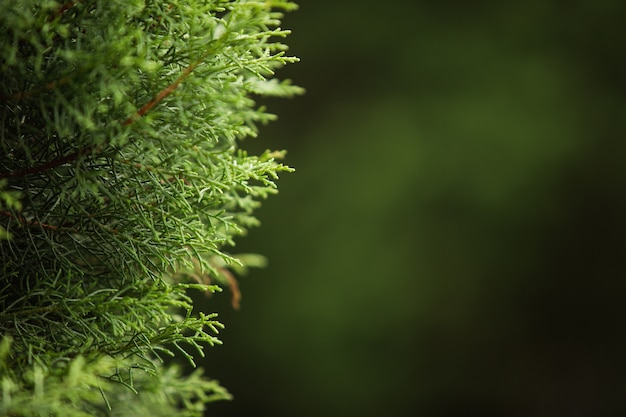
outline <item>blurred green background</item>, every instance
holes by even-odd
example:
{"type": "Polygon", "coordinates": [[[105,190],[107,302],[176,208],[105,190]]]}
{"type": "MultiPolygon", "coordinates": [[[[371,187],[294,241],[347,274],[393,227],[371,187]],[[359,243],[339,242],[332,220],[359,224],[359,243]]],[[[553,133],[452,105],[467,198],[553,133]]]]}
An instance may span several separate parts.
{"type": "Polygon", "coordinates": [[[241,278],[242,309],[232,311],[227,293],[202,302],[208,311],[218,310],[227,328],[221,335],[225,345],[210,349],[202,365],[234,394],[234,401],[211,404],[206,416],[320,417],[325,416],[571,416],[626,415],[626,187],[626,69],[625,65],[626,1],[575,1],[437,1],[299,0],[300,10],[286,16],[283,27],[293,30],[290,53],[303,59],[277,74],[307,88],[307,95],[291,100],[272,100],[266,103],[280,120],[262,128],[260,138],[246,141],[249,150],[288,149],[287,163],[298,171],[280,177],[280,195],[270,198],[258,213],[263,225],[238,242],[235,252],[259,252],[269,257],[269,266],[241,278]]]}

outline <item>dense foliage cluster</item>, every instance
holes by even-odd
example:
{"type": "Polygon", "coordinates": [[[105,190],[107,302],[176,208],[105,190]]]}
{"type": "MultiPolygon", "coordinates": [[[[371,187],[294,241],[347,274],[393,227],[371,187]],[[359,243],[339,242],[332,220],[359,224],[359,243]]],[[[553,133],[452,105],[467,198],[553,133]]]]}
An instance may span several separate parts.
{"type": "Polygon", "coordinates": [[[0,237],[0,416],[200,415],[206,402],[230,395],[214,381],[202,379],[199,372],[185,376],[173,365],[166,365],[165,358],[177,354],[190,359],[218,341],[216,315],[194,312],[188,290],[214,291],[234,280],[226,268],[242,261],[226,252],[235,237],[257,222],[252,213],[261,199],[274,192],[277,173],[290,169],[277,161],[284,153],[268,151],[255,157],[238,148],[238,140],[257,134],[257,124],[274,118],[254,102],[254,95],[290,96],[302,92],[299,88],[272,78],[277,68],[296,59],[285,56],[286,46],[277,40],[289,33],[279,28],[282,12],[296,8],[288,1],[210,0],[77,0],[71,1],[1,0],[0,21],[0,237]]]}

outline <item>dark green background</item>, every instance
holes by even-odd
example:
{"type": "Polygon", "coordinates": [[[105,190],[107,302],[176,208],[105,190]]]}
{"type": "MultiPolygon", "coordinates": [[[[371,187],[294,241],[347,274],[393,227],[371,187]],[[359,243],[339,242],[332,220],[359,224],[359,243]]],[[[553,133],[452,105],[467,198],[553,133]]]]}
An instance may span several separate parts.
{"type": "Polygon", "coordinates": [[[285,16],[284,27],[294,30],[287,42],[302,61],[279,72],[307,89],[306,97],[266,102],[280,120],[262,128],[259,139],[248,140],[244,146],[256,152],[266,148],[289,149],[287,161],[298,172],[281,176],[279,195],[269,199],[258,213],[263,225],[239,241],[236,251],[264,253],[271,261],[267,269],[254,271],[240,280],[243,297],[241,311],[231,311],[227,293],[202,302],[205,310],[217,310],[228,327],[222,334],[224,346],[210,349],[202,365],[234,394],[235,401],[211,404],[207,416],[319,417],[324,416],[571,416],[626,415],[626,215],[626,152],[625,1],[358,1],[300,0],[300,11],[285,16]]]}

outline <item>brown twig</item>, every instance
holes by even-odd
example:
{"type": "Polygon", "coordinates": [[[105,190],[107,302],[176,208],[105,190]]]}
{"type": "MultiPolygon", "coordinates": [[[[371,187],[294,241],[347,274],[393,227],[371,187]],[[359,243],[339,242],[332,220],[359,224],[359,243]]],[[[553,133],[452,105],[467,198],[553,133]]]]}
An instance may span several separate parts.
{"type": "Polygon", "coordinates": [[[8,211],[0,210],[0,214],[1,214],[14,220],[23,225],[30,226],[38,226],[45,229],[53,231],[57,231],[60,227],[36,221],[30,221],[22,217],[17,217],[13,215],[8,211]]]}
{"type": "Polygon", "coordinates": [[[54,159],[42,165],[34,167],[22,169],[22,170],[0,173],[0,179],[26,176],[46,171],[52,169],[69,162],[73,161],[95,149],[95,145],[89,145],[71,154],[54,159]]]}
{"type": "Polygon", "coordinates": [[[49,21],[53,21],[58,18],[66,11],[75,6],[76,4],[81,2],[81,0],[77,0],[75,1],[69,1],[62,5],[55,13],[50,16],[49,21]]]}
{"type": "MultiPolygon", "coordinates": [[[[19,177],[40,173],[55,168],[59,166],[73,161],[84,155],[92,152],[100,148],[93,145],[89,145],[73,153],[52,160],[42,165],[11,172],[0,173],[0,179],[19,177]]],[[[203,60],[198,60],[188,66],[178,78],[174,82],[164,89],[153,99],[147,103],[133,115],[127,118],[122,124],[124,127],[132,124],[137,120],[142,117],[169,95],[185,80],[203,60]]]]}
{"type": "Polygon", "coordinates": [[[239,288],[238,282],[234,275],[230,271],[225,268],[219,268],[220,273],[227,279],[229,288],[231,292],[231,304],[234,310],[240,310],[241,300],[241,292],[239,288]]]}
{"type": "Polygon", "coordinates": [[[142,117],[149,111],[177,88],[193,71],[201,62],[201,59],[189,65],[177,79],[171,84],[163,90],[153,99],[149,102],[145,104],[142,108],[133,115],[126,119],[121,125],[130,125],[136,120],[142,117]]]}

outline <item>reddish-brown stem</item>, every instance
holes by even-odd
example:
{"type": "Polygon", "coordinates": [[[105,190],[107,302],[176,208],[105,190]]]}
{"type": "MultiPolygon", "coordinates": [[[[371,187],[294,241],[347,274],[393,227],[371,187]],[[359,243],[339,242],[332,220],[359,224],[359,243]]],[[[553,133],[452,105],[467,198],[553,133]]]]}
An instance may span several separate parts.
{"type": "Polygon", "coordinates": [[[129,125],[139,118],[143,116],[166,97],[174,91],[191,73],[202,61],[196,61],[188,66],[178,78],[171,84],[163,90],[153,99],[149,102],[145,104],[142,108],[133,115],[124,121],[121,125],[129,125]]]}
{"type": "Polygon", "coordinates": [[[77,0],[75,1],[69,1],[62,5],[55,13],[50,16],[49,20],[52,21],[59,17],[67,10],[73,7],[76,3],[81,1],[82,0],[77,0]]]}
{"type": "MultiPolygon", "coordinates": [[[[11,172],[0,173],[0,179],[11,178],[25,176],[47,171],[55,168],[59,166],[73,161],[84,155],[96,150],[96,146],[89,145],[71,154],[60,157],[50,161],[42,165],[11,172]]],[[[124,126],[130,125],[147,113],[177,88],[193,71],[201,62],[200,60],[189,65],[183,72],[174,82],[164,89],[153,99],[147,103],[133,115],[127,118],[122,124],[124,126]]]]}
{"type": "Polygon", "coordinates": [[[22,217],[17,217],[6,211],[0,209],[0,214],[15,220],[23,225],[32,226],[38,226],[45,229],[53,231],[57,231],[59,227],[52,225],[35,221],[29,221],[22,217]]]}
{"type": "Polygon", "coordinates": [[[71,154],[60,157],[52,160],[42,165],[38,166],[10,172],[0,173],[0,179],[10,178],[17,177],[25,176],[47,171],[48,170],[53,169],[59,166],[77,159],[82,155],[86,154],[92,151],[96,147],[92,145],[89,145],[71,154]]]}

